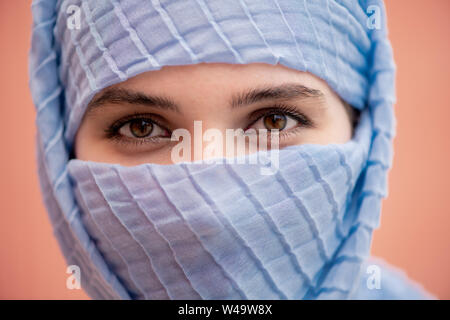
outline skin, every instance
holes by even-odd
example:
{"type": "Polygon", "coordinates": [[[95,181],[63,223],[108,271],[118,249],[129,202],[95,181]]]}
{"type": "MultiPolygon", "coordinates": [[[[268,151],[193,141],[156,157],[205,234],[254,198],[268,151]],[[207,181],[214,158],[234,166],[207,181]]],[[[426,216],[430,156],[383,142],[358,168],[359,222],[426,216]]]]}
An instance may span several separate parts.
{"type": "MultiPolygon", "coordinates": [[[[120,101],[99,101],[96,108],[88,107],[75,138],[74,154],[77,159],[119,164],[130,166],[146,163],[172,164],[171,150],[179,142],[170,140],[170,135],[175,129],[184,128],[194,137],[194,120],[201,120],[203,133],[208,129],[215,128],[222,132],[225,147],[225,129],[268,129],[275,128],[270,120],[276,119],[285,126],[280,132],[279,147],[309,143],[323,144],[344,143],[351,139],[353,130],[350,109],[329,86],[326,82],[316,76],[280,65],[257,63],[248,64],[202,63],[193,65],[165,66],[159,70],[142,73],[125,81],[104,89],[93,98],[91,103],[100,98],[107,89],[122,89],[149,95],[167,96],[178,105],[180,113],[142,104],[132,104],[120,101]],[[314,94],[308,94],[293,98],[270,99],[253,103],[237,108],[232,108],[229,104],[231,97],[244,91],[256,88],[281,85],[286,83],[302,85],[311,89],[314,94]],[[105,130],[121,119],[138,112],[147,124],[139,127],[140,120],[123,124],[114,140],[105,134],[105,130]],[[285,112],[276,112],[267,110],[280,103],[292,107],[309,120],[309,125],[300,122],[285,112]],[[147,125],[156,119],[160,124],[147,125]],[[132,133],[141,133],[137,137],[132,133]]],[[[203,142],[203,152],[209,143],[203,142]]],[[[191,138],[193,151],[194,145],[195,138],[191,138]]]]}

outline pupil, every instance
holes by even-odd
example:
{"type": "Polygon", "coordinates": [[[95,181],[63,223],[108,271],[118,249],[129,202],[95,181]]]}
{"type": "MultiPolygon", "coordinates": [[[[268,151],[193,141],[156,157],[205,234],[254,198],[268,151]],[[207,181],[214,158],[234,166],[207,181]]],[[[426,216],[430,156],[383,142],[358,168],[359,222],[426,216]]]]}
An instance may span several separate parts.
{"type": "Polygon", "coordinates": [[[136,137],[141,138],[146,136],[150,134],[153,128],[152,124],[149,122],[142,119],[136,119],[138,120],[133,120],[130,124],[130,130],[132,134],[136,137]]]}
{"type": "Polygon", "coordinates": [[[266,116],[264,119],[264,123],[266,127],[268,130],[275,129],[282,130],[286,126],[287,120],[286,122],[286,117],[283,115],[275,114],[271,114],[273,115],[266,116]]]}

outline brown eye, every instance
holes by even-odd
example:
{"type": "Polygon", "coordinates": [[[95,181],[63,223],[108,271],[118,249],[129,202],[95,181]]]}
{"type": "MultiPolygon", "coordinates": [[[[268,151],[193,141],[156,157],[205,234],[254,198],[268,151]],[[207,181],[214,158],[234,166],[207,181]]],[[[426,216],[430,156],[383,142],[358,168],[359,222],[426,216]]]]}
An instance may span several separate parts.
{"type": "Polygon", "coordinates": [[[260,130],[262,129],[270,131],[270,130],[287,131],[294,128],[299,126],[299,125],[305,123],[293,116],[288,114],[284,114],[283,112],[269,112],[262,116],[249,127],[245,130],[251,129],[260,130]]]}
{"type": "Polygon", "coordinates": [[[134,136],[138,138],[142,138],[145,137],[151,133],[153,129],[153,124],[143,119],[136,119],[131,121],[130,122],[129,127],[130,131],[133,135],[134,136]]]}
{"type": "Polygon", "coordinates": [[[170,133],[166,129],[161,127],[157,124],[150,120],[143,118],[137,118],[126,122],[122,125],[118,131],[120,135],[130,138],[135,139],[140,138],[140,139],[144,138],[157,137],[170,137],[170,133]]]}
{"type": "Polygon", "coordinates": [[[275,114],[265,115],[263,121],[265,126],[267,130],[276,129],[281,130],[285,128],[287,123],[287,119],[285,115],[277,114],[275,114]]]}

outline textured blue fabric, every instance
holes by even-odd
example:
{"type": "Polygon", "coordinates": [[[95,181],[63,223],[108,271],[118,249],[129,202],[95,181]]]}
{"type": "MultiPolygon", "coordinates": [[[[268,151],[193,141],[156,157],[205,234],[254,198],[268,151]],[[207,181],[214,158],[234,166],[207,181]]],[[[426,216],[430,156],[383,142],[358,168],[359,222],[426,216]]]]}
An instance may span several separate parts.
{"type": "MultiPolygon", "coordinates": [[[[95,299],[166,298],[306,298],[360,298],[401,299],[410,281],[387,276],[384,288],[374,294],[366,293],[361,277],[370,249],[372,231],[379,226],[381,199],[387,195],[387,173],[392,161],[392,140],[395,134],[395,118],[393,114],[395,66],[387,33],[384,5],[381,0],[313,0],[185,0],[181,1],[137,0],[66,1],[37,0],[32,3],[33,19],[32,43],[29,60],[30,87],[37,114],[37,157],[41,189],[57,239],[68,264],[80,265],[83,278],[82,287],[95,299]],[[89,101],[101,89],[146,71],[158,69],[165,65],[186,65],[201,62],[254,63],[282,64],[288,67],[313,73],[323,79],[346,101],[364,112],[354,140],[342,145],[317,146],[311,145],[293,146],[280,150],[280,172],[267,180],[280,186],[269,193],[257,187],[260,179],[250,167],[239,165],[178,164],[167,166],[148,164],[131,168],[69,159],[74,137],[89,101]],[[80,30],[66,27],[69,5],[78,5],[81,13],[80,30]],[[367,28],[368,9],[372,4],[380,10],[381,28],[367,28]],[[230,208],[234,203],[219,197],[227,184],[217,183],[219,178],[230,183],[227,187],[235,191],[240,207],[230,208]],[[153,210],[147,203],[157,195],[166,197],[153,203],[162,205],[160,210],[153,210]],[[311,179],[308,185],[297,173],[302,172],[311,179]],[[144,173],[146,178],[140,181],[135,175],[144,173]],[[188,190],[185,196],[179,190],[188,190]]],[[[415,288],[416,297],[427,297],[425,291],[415,288]]]]}
{"type": "Polygon", "coordinates": [[[370,230],[357,228],[358,199],[351,196],[365,162],[371,139],[370,120],[367,109],[354,140],[344,144],[317,145],[313,144],[290,146],[277,152],[279,161],[278,169],[271,175],[262,175],[260,162],[250,160],[265,155],[264,150],[245,157],[243,163],[188,163],[171,165],[145,164],[132,167],[71,159],[68,167],[75,186],[77,200],[83,211],[82,220],[106,259],[120,274],[133,299],[196,299],[307,299],[321,297],[343,298],[353,290],[354,276],[358,275],[362,256],[370,250],[370,230]]]}

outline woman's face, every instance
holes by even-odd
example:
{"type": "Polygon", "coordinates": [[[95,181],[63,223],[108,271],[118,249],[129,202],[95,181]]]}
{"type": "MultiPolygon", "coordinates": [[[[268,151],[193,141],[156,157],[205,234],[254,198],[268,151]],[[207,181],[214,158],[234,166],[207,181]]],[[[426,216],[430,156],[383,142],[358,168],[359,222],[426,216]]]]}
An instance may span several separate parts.
{"type": "Polygon", "coordinates": [[[278,65],[259,63],[248,64],[202,63],[192,65],[166,66],[159,70],[146,72],[107,88],[98,93],[90,102],[75,139],[75,157],[82,160],[121,164],[127,166],[149,163],[172,164],[171,150],[179,141],[171,141],[172,132],[177,129],[184,128],[190,133],[192,147],[194,151],[194,121],[200,121],[203,134],[209,129],[216,129],[222,133],[223,141],[202,142],[202,151],[213,142],[226,146],[226,129],[241,129],[247,133],[255,129],[279,129],[279,148],[306,143],[328,144],[333,143],[344,143],[352,138],[352,122],[349,109],[324,81],[310,74],[278,65]]]}

